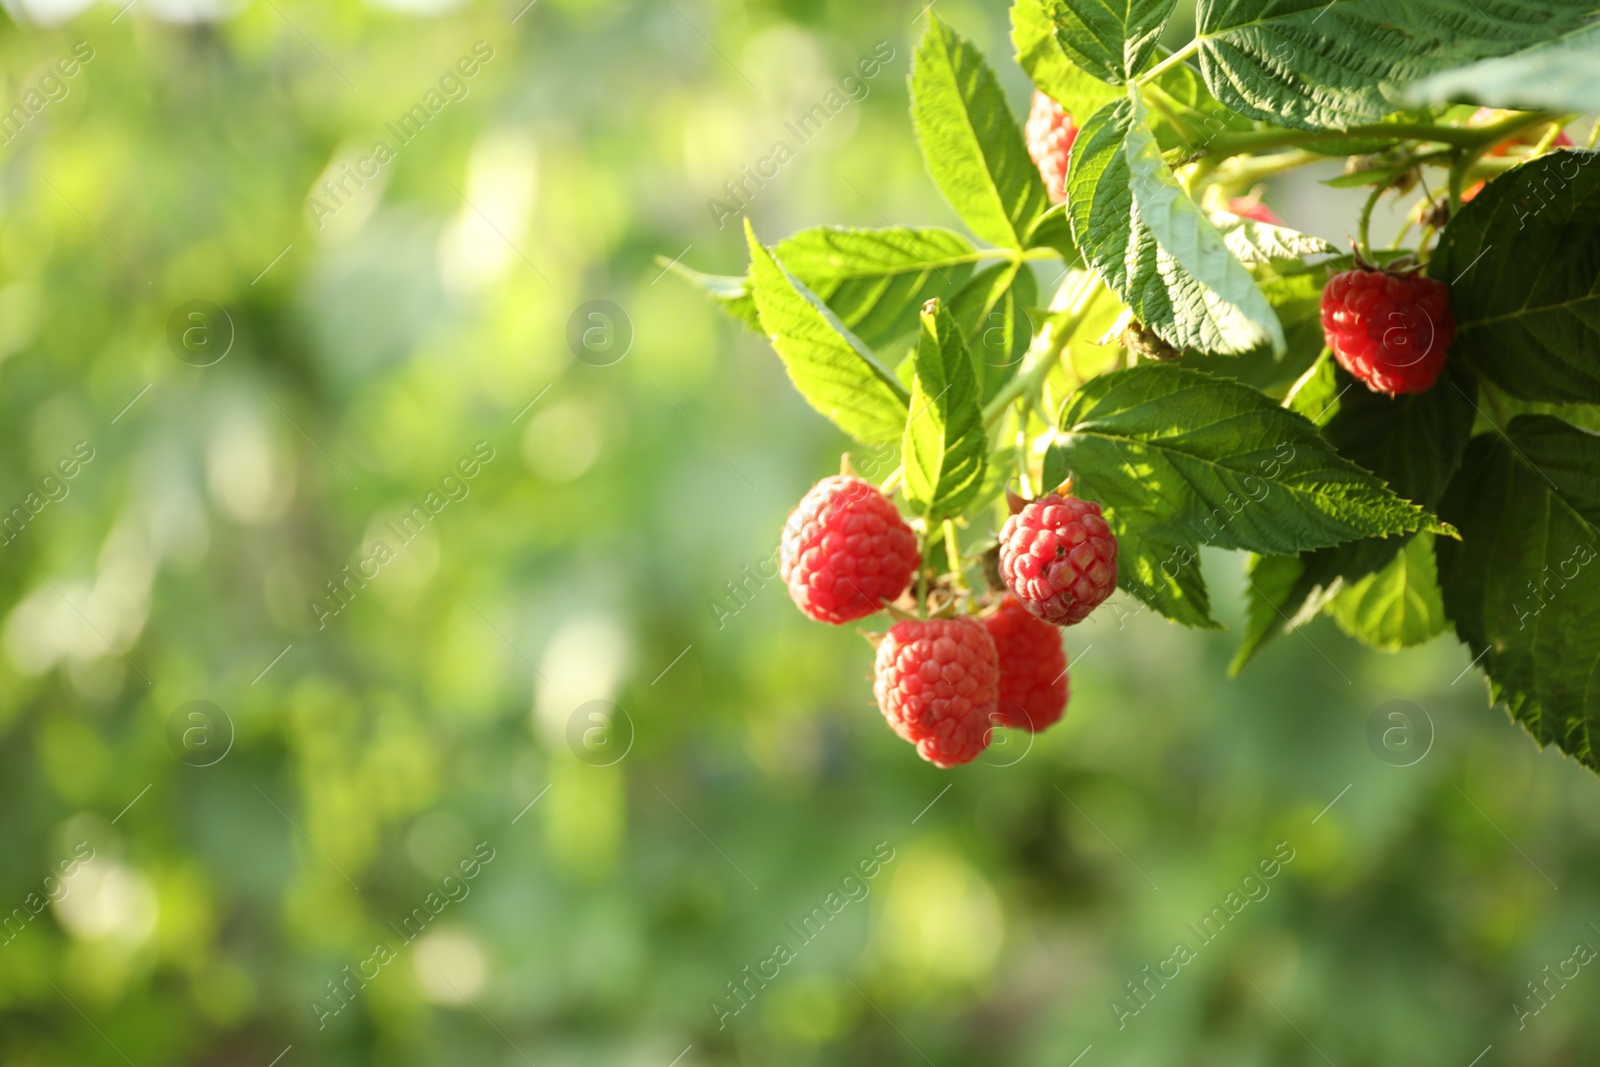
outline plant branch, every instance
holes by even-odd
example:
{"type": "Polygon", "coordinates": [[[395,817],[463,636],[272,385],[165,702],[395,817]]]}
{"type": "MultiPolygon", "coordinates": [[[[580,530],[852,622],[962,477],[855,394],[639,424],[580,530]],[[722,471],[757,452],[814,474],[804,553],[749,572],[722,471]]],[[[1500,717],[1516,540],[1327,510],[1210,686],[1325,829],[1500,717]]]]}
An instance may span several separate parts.
{"type": "Polygon", "coordinates": [[[1357,239],[1357,251],[1360,256],[1367,256],[1370,249],[1370,226],[1371,218],[1377,202],[1385,192],[1389,190],[1389,185],[1385,184],[1375,188],[1364,204],[1359,217],[1357,239]]]}
{"type": "Polygon", "coordinates": [[[1384,123],[1353,126],[1343,130],[1310,130],[1276,129],[1220,134],[1211,141],[1207,151],[1223,158],[1239,154],[1332,141],[1354,139],[1410,140],[1448,144],[1464,149],[1473,159],[1523,128],[1560,119],[1559,113],[1537,111],[1519,113],[1498,122],[1480,127],[1472,127],[1419,123],[1384,123]]]}
{"type": "Polygon", "coordinates": [[[1169,55],[1155,66],[1136,79],[1136,83],[1142,86],[1153,81],[1172,67],[1180,64],[1198,51],[1201,42],[1196,38],[1178,50],[1169,55]]]}
{"type": "Polygon", "coordinates": [[[1076,284],[1077,288],[1071,291],[1064,309],[1066,313],[1060,320],[1049,322],[1030,347],[1024,358],[1024,364],[983,409],[983,423],[986,428],[992,427],[1004,414],[1009,404],[1021,396],[1030,395],[1039,389],[1052,368],[1059,360],[1069,339],[1084,316],[1088,302],[1099,283],[1093,272],[1084,268],[1078,278],[1067,278],[1058,294],[1058,299],[1068,292],[1067,286],[1076,284]]]}

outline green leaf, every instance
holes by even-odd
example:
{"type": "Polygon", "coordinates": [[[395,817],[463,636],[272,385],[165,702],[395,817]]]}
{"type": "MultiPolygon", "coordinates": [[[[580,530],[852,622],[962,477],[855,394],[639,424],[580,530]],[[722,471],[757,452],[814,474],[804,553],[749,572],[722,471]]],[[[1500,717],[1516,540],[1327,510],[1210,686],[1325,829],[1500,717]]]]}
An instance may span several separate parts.
{"type": "Polygon", "coordinates": [[[1073,239],[1065,204],[1056,204],[1038,218],[1025,237],[1026,248],[1051,248],[1061,255],[1065,266],[1070,268],[1082,265],[1082,257],[1073,239]]]}
{"type": "MultiPolygon", "coordinates": [[[[1324,436],[1348,459],[1380,476],[1398,495],[1428,508],[1436,506],[1461,461],[1476,415],[1474,379],[1459,363],[1451,363],[1435,387],[1424,393],[1389,398],[1364,388],[1324,354],[1293,392],[1287,406],[1323,427],[1324,436]]],[[[1257,583],[1245,639],[1230,669],[1236,672],[1278,632],[1287,632],[1309,620],[1333,598],[1344,597],[1351,588],[1380,584],[1379,574],[1396,569],[1401,551],[1411,551],[1415,539],[1402,544],[1392,537],[1353,541],[1278,562],[1257,565],[1270,580],[1257,583]]],[[[1365,640],[1366,631],[1346,626],[1351,635],[1365,640]]],[[[1415,567],[1409,574],[1420,581],[1415,567]]]]}
{"type": "Polygon", "coordinates": [[[1420,394],[1405,394],[1392,398],[1367,389],[1329,359],[1325,361],[1338,388],[1335,398],[1320,411],[1323,434],[1344,457],[1378,475],[1399,495],[1426,508],[1435,508],[1463,457],[1477,412],[1475,382],[1458,363],[1451,362],[1434,387],[1420,394]]]}
{"type": "Polygon", "coordinates": [[[921,316],[922,331],[915,353],[915,375],[902,447],[905,496],[913,510],[933,523],[957,513],[981,486],[988,448],[981,407],[982,382],[974,373],[973,359],[952,316],[938,301],[931,301],[921,316]]]}
{"type": "Polygon", "coordinates": [[[1145,364],[1099,377],[1084,385],[1062,411],[1060,431],[1046,458],[1046,481],[1070,470],[1097,488],[1109,506],[1137,512],[1145,529],[1168,532],[1177,544],[1194,540],[1224,548],[1283,554],[1330,546],[1359,537],[1403,534],[1427,528],[1450,533],[1423,509],[1396,496],[1377,476],[1340,456],[1310,421],[1282,408],[1254,389],[1195,371],[1164,364],[1145,364]]]}
{"type": "Polygon", "coordinates": [[[1499,108],[1600,114],[1600,80],[1594,75],[1600,59],[1600,23],[1593,23],[1551,41],[1524,49],[1513,56],[1493,58],[1431,76],[1407,89],[1406,98],[1411,103],[1474,103],[1499,108]]]}
{"type": "Polygon", "coordinates": [[[1183,62],[1168,68],[1153,80],[1140,86],[1148,95],[1152,108],[1151,125],[1162,150],[1183,149],[1187,153],[1198,152],[1220,133],[1249,131],[1253,128],[1253,122],[1224,108],[1210,92],[1198,72],[1183,62]]]}
{"type": "Polygon", "coordinates": [[[1002,247],[1021,249],[1031,225],[1049,207],[1047,194],[992,71],[974,46],[954,33],[936,14],[929,13],[929,27],[916,52],[911,78],[912,115],[927,170],[958,215],[979,237],[1002,247]]]}
{"type": "Polygon", "coordinates": [[[1463,541],[1439,543],[1438,562],[1446,609],[1459,635],[1488,673],[1494,700],[1505,700],[1511,713],[1541,744],[1553,743],[1592,768],[1599,767],[1594,741],[1600,722],[1600,551],[1600,438],[1549,416],[1522,416],[1512,420],[1505,434],[1482,434],[1471,442],[1462,468],[1444,498],[1440,511],[1461,530],[1463,541]]]}
{"type": "Polygon", "coordinates": [[[1437,572],[1434,549],[1435,537],[1429,533],[1414,535],[1386,567],[1342,588],[1328,603],[1326,609],[1347,634],[1375,648],[1392,651],[1420,644],[1443,632],[1447,626],[1437,572]]]}
{"type": "Polygon", "coordinates": [[[954,292],[967,282],[979,254],[965,237],[951,231],[934,228],[859,229],[823,227],[801,231],[780,242],[773,251],[781,263],[829,306],[842,322],[867,344],[877,347],[916,329],[920,308],[928,299],[954,292]]]}
{"type": "Polygon", "coordinates": [[[1320,318],[1321,292],[1327,273],[1323,265],[1307,265],[1298,261],[1274,261],[1269,269],[1258,270],[1259,286],[1282,324],[1288,349],[1281,357],[1266,343],[1240,356],[1217,357],[1186,353],[1177,360],[1177,364],[1245,383],[1276,397],[1281,395],[1315,363],[1324,349],[1325,340],[1320,318]]]}
{"type": "Polygon", "coordinates": [[[1308,129],[1340,129],[1373,122],[1398,109],[1407,84],[1479,59],[1512,54],[1583,25],[1595,8],[1591,0],[1333,0],[1199,0],[1198,13],[1201,69],[1220,102],[1242,114],[1278,125],[1308,129]]]}
{"type": "Polygon", "coordinates": [[[1337,255],[1337,248],[1321,238],[1284,227],[1273,225],[1222,211],[1210,212],[1210,220],[1222,236],[1227,248],[1238,260],[1247,265],[1263,265],[1281,261],[1294,261],[1309,255],[1337,255]]]}
{"type": "Polygon", "coordinates": [[[1308,599],[1318,584],[1306,576],[1307,557],[1251,555],[1248,559],[1246,571],[1246,624],[1241,644],[1229,666],[1228,675],[1237,676],[1249,660],[1275,636],[1292,631],[1314,616],[1326,599],[1325,595],[1312,601],[1308,599]]]}
{"type": "Polygon", "coordinates": [[[1105,82],[1119,84],[1129,81],[1144,68],[1176,6],[1175,0],[1049,0],[1046,10],[1054,25],[1055,38],[1068,57],[1079,67],[1105,82]]]}
{"type": "Polygon", "coordinates": [[[1050,12],[1057,0],[1018,0],[1011,8],[1012,36],[1017,61],[1039,90],[1056,101],[1071,115],[1081,119],[1091,115],[1105,103],[1123,97],[1120,90],[1086,73],[1070,59],[1057,38],[1055,22],[1050,12]]]}
{"type": "Polygon", "coordinates": [[[1198,547],[1191,543],[1163,541],[1144,537],[1137,522],[1125,521],[1115,512],[1108,512],[1105,517],[1118,539],[1119,586],[1169,619],[1194,628],[1216,630],[1225,628],[1211,616],[1209,596],[1201,571],[1198,547]]]}
{"type": "Polygon", "coordinates": [[[866,346],[838,321],[831,311],[760,244],[746,219],[754,299],[762,328],[783,362],[792,382],[808,403],[855,439],[869,444],[898,439],[906,423],[908,396],[903,386],[875,360],[866,346]]]}
{"type": "Polygon", "coordinates": [[[1135,89],[1129,99],[1100,109],[1078,135],[1071,158],[1068,204],[1074,235],[1088,262],[1138,318],[1174,347],[1222,355],[1240,354],[1268,341],[1279,352],[1286,346],[1280,323],[1250,274],[1230,252],[1221,236],[1183,191],[1163,161],[1135,89]]]}
{"type": "Polygon", "coordinates": [[[1562,150],[1528,162],[1493,180],[1451,220],[1429,265],[1429,274],[1451,285],[1451,307],[1457,325],[1451,360],[1464,360],[1506,392],[1531,400],[1600,402],[1600,166],[1594,165],[1600,153],[1562,150]]]}
{"type": "Polygon", "coordinates": [[[677,261],[669,261],[663,256],[657,255],[656,262],[681,277],[700,290],[731,318],[748,326],[757,332],[761,329],[758,314],[745,277],[706,274],[692,269],[677,261]]]}
{"type": "Polygon", "coordinates": [[[1033,337],[1032,323],[1026,309],[1037,304],[1037,288],[1033,273],[1022,263],[995,264],[980,272],[950,300],[949,311],[957,322],[973,356],[976,370],[983,383],[983,399],[986,404],[1014,375],[1033,337]]]}
{"type": "Polygon", "coordinates": [[[1424,510],[1395,496],[1377,477],[1338,455],[1307,418],[1281,408],[1252,388],[1167,364],[1146,364],[1094,378],[1077,392],[1062,411],[1060,431],[1045,457],[1044,482],[1055,485],[1070,472],[1083,493],[1103,503],[1116,520],[1148,541],[1166,545],[1209,545],[1283,556],[1369,536],[1401,534],[1439,526],[1424,510]]]}

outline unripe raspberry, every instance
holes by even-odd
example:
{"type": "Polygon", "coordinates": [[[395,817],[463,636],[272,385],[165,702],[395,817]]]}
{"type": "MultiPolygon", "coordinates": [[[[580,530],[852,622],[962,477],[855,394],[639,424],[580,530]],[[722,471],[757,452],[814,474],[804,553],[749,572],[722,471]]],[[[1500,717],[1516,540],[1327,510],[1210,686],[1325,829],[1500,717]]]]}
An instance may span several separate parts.
{"type": "Polygon", "coordinates": [[[1227,203],[1227,211],[1232,214],[1267,224],[1281,227],[1285,224],[1268,205],[1258,198],[1232,198],[1227,203]]]}
{"type": "Polygon", "coordinates": [[[1006,520],[1000,535],[1000,567],[1006,585],[1026,609],[1043,620],[1058,625],[1078,624],[1115,589],[1117,576],[1117,540],[1102,517],[1100,505],[1077,497],[1052,494],[1027,504],[1006,520]]]}
{"type": "Polygon", "coordinates": [[[1455,331],[1447,284],[1416,274],[1398,274],[1360,268],[1336,274],[1324,289],[1321,301],[1321,320],[1327,342],[1339,364],[1374,391],[1392,395],[1423,392],[1434,384],[1445,364],[1455,331]]]}
{"type": "Polygon", "coordinates": [[[1025,125],[1025,138],[1029,153],[1036,165],[1052,202],[1059,203],[1066,201],[1070,150],[1079,130],[1072,118],[1054,99],[1037,90],[1033,97],[1030,113],[1025,125]]]}
{"type": "Polygon", "coordinates": [[[950,619],[902,620],[891,627],[877,648],[874,693],[887,722],[900,737],[915,744],[921,757],[943,769],[972,761],[989,745],[998,698],[999,670],[995,643],[985,628],[969,616],[950,619]]]}
{"type": "Polygon", "coordinates": [[[1001,725],[1038,732],[1058,721],[1065,711],[1069,693],[1067,663],[1059,628],[1037,618],[1012,596],[1005,596],[996,611],[983,619],[983,624],[995,642],[1000,672],[1000,684],[996,720],[1001,725]]]}
{"type": "Polygon", "coordinates": [[[890,500],[872,485],[855,477],[833,476],[819,482],[803,497],[786,522],[780,546],[781,576],[799,609],[817,621],[839,624],[868,616],[904,592],[919,562],[915,536],[890,500]]]}

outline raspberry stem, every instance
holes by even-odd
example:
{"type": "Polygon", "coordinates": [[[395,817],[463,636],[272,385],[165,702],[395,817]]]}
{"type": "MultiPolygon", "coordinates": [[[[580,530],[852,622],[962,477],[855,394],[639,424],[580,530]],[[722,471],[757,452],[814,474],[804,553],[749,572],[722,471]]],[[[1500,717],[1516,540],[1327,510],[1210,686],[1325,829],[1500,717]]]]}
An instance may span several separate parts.
{"type": "Polygon", "coordinates": [[[1197,52],[1200,46],[1200,42],[1197,38],[1192,40],[1178,50],[1171,53],[1160,62],[1137,78],[1137,84],[1143,86],[1152,82],[1172,67],[1178,65],[1197,52]]]}
{"type": "Polygon", "coordinates": [[[1057,364],[1071,336],[1086,314],[1089,303],[1100,285],[1099,279],[1092,271],[1082,270],[1068,273],[1051,304],[1052,311],[1066,311],[1061,319],[1047,323],[1024,356],[1024,364],[983,409],[984,428],[990,428],[1003,416],[1010,403],[1020,397],[1036,395],[1052,368],[1057,364]]]}
{"type": "Polygon", "coordinates": [[[970,592],[964,573],[954,521],[947,517],[942,524],[948,567],[956,588],[963,592],[970,592]]]}

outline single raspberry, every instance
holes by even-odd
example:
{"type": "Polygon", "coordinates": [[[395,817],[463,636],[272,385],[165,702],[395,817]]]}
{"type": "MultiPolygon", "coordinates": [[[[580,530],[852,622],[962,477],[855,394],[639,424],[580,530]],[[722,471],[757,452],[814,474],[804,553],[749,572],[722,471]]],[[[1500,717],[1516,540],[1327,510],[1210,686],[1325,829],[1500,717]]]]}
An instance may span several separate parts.
{"type": "Polygon", "coordinates": [[[984,626],[996,643],[1000,674],[1000,685],[996,721],[1003,726],[1039,731],[1057,722],[1064,713],[1069,693],[1067,663],[1059,629],[1037,618],[1012,596],[1005,596],[996,611],[983,619],[984,626]]]}
{"type": "Polygon", "coordinates": [[[968,616],[950,619],[904,620],[894,623],[877,648],[874,691],[880,708],[892,729],[902,738],[915,744],[920,756],[943,769],[972,761],[989,745],[999,692],[999,667],[995,642],[984,627],[968,616]]]}
{"type": "Polygon", "coordinates": [[[1432,386],[1442,371],[1455,330],[1447,284],[1418,274],[1402,274],[1359,268],[1336,274],[1325,287],[1321,300],[1321,320],[1327,342],[1340,365],[1375,391],[1392,395],[1423,392],[1432,386]]]}
{"type": "Polygon", "coordinates": [[[1038,168],[1052,202],[1059,203],[1066,201],[1070,150],[1079,130],[1071,116],[1053,99],[1041,92],[1036,91],[1033,97],[1030,113],[1025,125],[1025,138],[1029,153],[1038,168]]]}
{"type": "Polygon", "coordinates": [[[1275,226],[1284,226],[1285,224],[1267,204],[1257,197],[1231,198],[1227,203],[1226,210],[1231,214],[1275,226]]]}
{"type": "Polygon", "coordinates": [[[919,562],[915,536],[891,501],[870,484],[855,477],[833,476],[818,482],[800,501],[785,524],[780,551],[781,575],[796,605],[814,620],[840,624],[867,616],[904,592],[919,562]]]}
{"type": "Polygon", "coordinates": [[[1000,567],[1007,586],[1026,609],[1043,620],[1058,625],[1076,625],[1113,592],[1117,576],[1117,540],[1102,517],[1100,505],[1077,497],[1052,494],[1027,504],[1006,520],[1000,535],[1000,567]]]}

